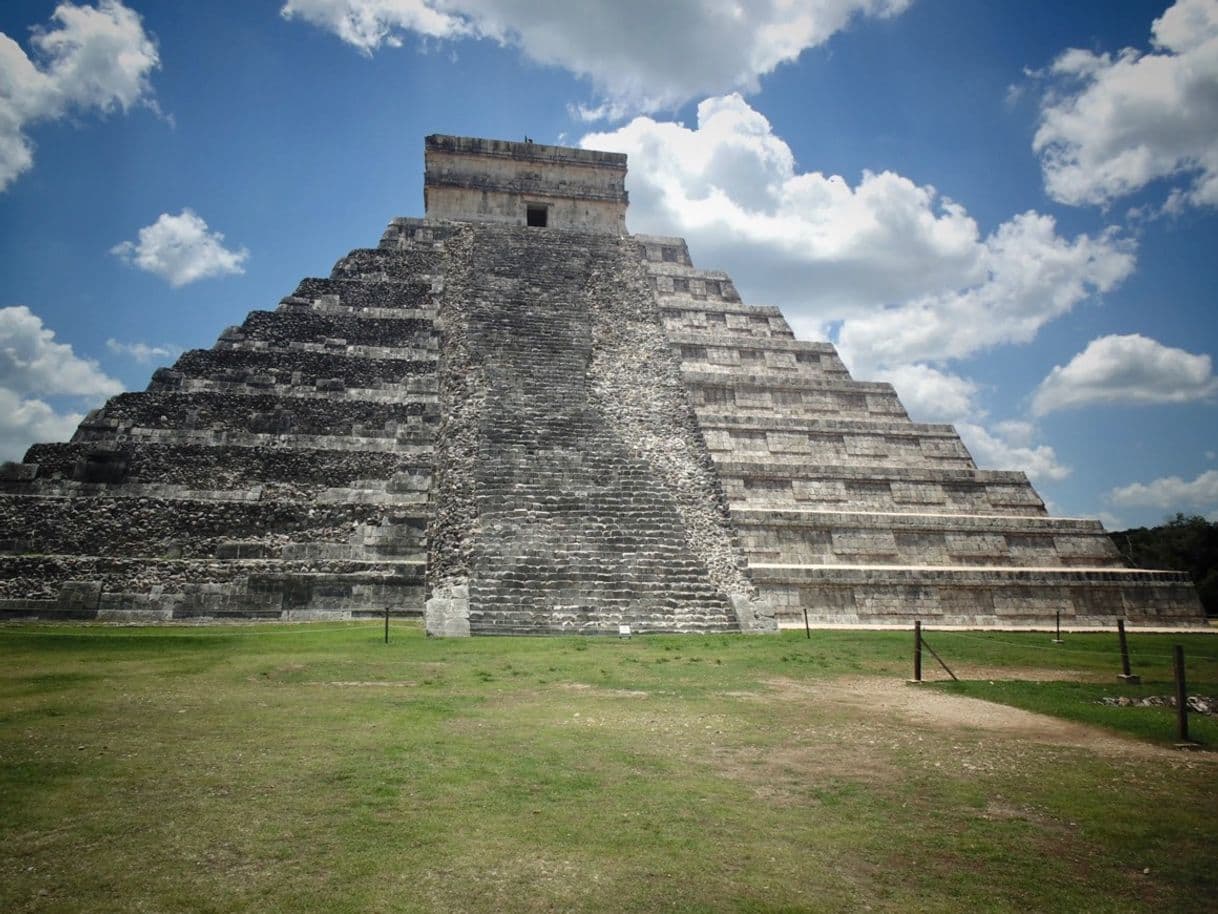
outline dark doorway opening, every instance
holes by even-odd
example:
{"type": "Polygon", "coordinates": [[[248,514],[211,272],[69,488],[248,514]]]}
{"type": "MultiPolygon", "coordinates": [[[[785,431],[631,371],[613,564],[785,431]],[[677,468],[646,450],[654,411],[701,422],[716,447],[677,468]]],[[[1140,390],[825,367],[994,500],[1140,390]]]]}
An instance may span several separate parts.
{"type": "Polygon", "coordinates": [[[548,206],[543,205],[527,205],[526,214],[526,224],[531,227],[547,227],[548,206]]]}

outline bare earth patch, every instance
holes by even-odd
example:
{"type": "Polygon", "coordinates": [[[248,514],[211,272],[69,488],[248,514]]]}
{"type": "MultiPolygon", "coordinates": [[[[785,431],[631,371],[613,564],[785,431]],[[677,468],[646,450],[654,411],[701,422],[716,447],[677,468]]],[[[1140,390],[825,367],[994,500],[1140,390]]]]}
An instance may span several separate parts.
{"type": "MultiPolygon", "coordinates": [[[[953,695],[894,679],[875,677],[850,677],[841,679],[806,682],[784,679],[767,680],[768,684],[781,699],[830,702],[863,711],[897,717],[944,731],[954,731],[963,728],[1013,740],[1021,740],[1082,749],[1111,757],[1149,759],[1179,759],[1177,752],[1097,728],[978,699],[953,695]]],[[[1199,756],[1197,760],[1212,764],[1217,760],[1209,756],[1199,756]]]]}

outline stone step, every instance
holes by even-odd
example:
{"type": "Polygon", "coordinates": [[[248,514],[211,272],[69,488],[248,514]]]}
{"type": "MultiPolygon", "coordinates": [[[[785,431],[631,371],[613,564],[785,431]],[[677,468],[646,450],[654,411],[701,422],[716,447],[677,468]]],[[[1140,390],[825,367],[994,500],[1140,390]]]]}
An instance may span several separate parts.
{"type": "Polygon", "coordinates": [[[735,301],[695,299],[686,295],[674,294],[665,296],[659,307],[664,320],[675,319],[688,324],[691,330],[703,329],[720,333],[725,330],[734,332],[752,330],[762,336],[773,334],[781,336],[785,333],[790,338],[791,331],[780,308],[774,306],[751,304],[735,301]],[[729,322],[723,319],[724,315],[735,315],[749,320],[729,322]],[[699,314],[704,315],[709,322],[704,325],[700,323],[699,314]]]}
{"type": "Polygon", "coordinates": [[[340,337],[323,341],[288,341],[277,343],[233,337],[219,339],[211,351],[234,352],[282,352],[290,354],[331,354],[353,359],[363,359],[377,361],[418,361],[431,360],[438,357],[438,340],[433,336],[418,334],[408,345],[396,346],[379,346],[350,344],[340,337]]]}
{"type": "Polygon", "coordinates": [[[410,217],[395,217],[389,224],[382,236],[380,247],[387,250],[408,250],[419,248],[426,250],[442,250],[444,241],[456,234],[460,230],[456,225],[410,217]]]}
{"type": "Polygon", "coordinates": [[[810,379],[769,375],[698,372],[682,372],[690,391],[691,401],[698,412],[744,416],[776,416],[800,419],[812,419],[824,417],[870,418],[907,421],[908,417],[890,385],[866,382],[810,379]]]}
{"type": "Polygon", "coordinates": [[[1097,521],[1040,517],[1017,517],[988,515],[910,514],[751,510],[733,510],[732,516],[750,563],[847,565],[860,563],[882,565],[913,563],[924,565],[973,565],[1125,567],[1120,555],[1097,521]]]}
{"type": "Polygon", "coordinates": [[[327,398],[286,398],[267,393],[237,396],[227,393],[203,392],[143,392],[121,394],[110,399],[104,407],[89,414],[79,427],[72,441],[85,442],[109,438],[118,433],[133,435],[134,430],[151,429],[267,434],[346,435],[357,437],[394,437],[400,427],[438,419],[439,408],[431,394],[412,395],[402,402],[374,402],[327,398]]]}
{"type": "Polygon", "coordinates": [[[779,415],[746,415],[718,412],[708,409],[701,409],[696,412],[701,429],[726,430],[856,434],[870,436],[891,434],[901,437],[926,437],[959,440],[957,431],[950,424],[917,423],[903,417],[884,416],[876,417],[803,417],[779,415]]]}
{"type": "Polygon", "coordinates": [[[1023,473],[969,469],[842,465],[823,466],[801,463],[755,463],[716,461],[724,490],[734,507],[753,507],[906,513],[991,514],[1045,515],[1045,507],[1023,473]]]}
{"type": "Polygon", "coordinates": [[[321,278],[304,278],[292,293],[284,298],[283,303],[293,306],[300,304],[317,309],[332,309],[355,312],[385,312],[384,316],[394,315],[423,317],[411,312],[429,312],[434,310],[434,296],[438,280],[426,275],[395,283],[369,282],[356,280],[321,278]]]}
{"type": "Polygon", "coordinates": [[[279,379],[287,383],[277,383],[275,378],[267,376],[253,376],[241,382],[222,379],[180,379],[165,385],[155,383],[149,387],[149,392],[209,393],[239,397],[271,394],[292,402],[300,400],[326,400],[338,402],[384,403],[397,404],[405,402],[438,403],[434,375],[403,384],[384,384],[375,388],[347,388],[339,378],[321,379],[310,385],[292,384],[290,379],[279,379]]]}
{"type": "Polygon", "coordinates": [[[864,427],[841,431],[821,430],[712,427],[703,426],[703,436],[716,462],[773,467],[774,475],[783,475],[791,465],[840,465],[844,464],[920,468],[977,469],[961,439],[953,435],[904,434],[896,431],[879,431],[864,427]]]}
{"type": "Polygon", "coordinates": [[[775,609],[782,625],[803,625],[803,610],[816,619],[845,623],[895,623],[911,625],[916,618],[930,624],[977,625],[1044,624],[1060,612],[1063,622],[1112,625],[1118,619],[1169,624],[1198,622],[1202,617],[1195,590],[1186,574],[1110,568],[1052,568],[800,565],[796,564],[750,564],[750,575],[775,609]]]}
{"type": "Polygon", "coordinates": [[[322,562],[240,558],[165,558],[130,556],[105,556],[70,554],[0,555],[0,598],[53,600],[64,606],[75,604],[96,607],[99,596],[103,601],[119,595],[142,595],[152,601],[158,594],[203,593],[210,591],[233,594],[282,593],[282,583],[294,580],[316,581],[320,577],[358,584],[421,588],[426,564],[421,561],[375,561],[337,560],[322,562]]]}
{"type": "Polygon", "coordinates": [[[420,421],[399,427],[391,434],[383,429],[379,435],[265,433],[257,433],[227,429],[140,428],[121,424],[102,423],[90,427],[86,434],[77,433],[73,446],[81,446],[91,451],[116,450],[148,446],[201,448],[209,450],[234,447],[280,451],[291,454],[313,451],[340,454],[359,452],[386,454],[409,461],[429,460],[433,454],[434,422],[420,421]]]}
{"type": "Polygon", "coordinates": [[[219,341],[230,343],[265,343],[273,345],[308,342],[319,343],[334,348],[351,346],[387,349],[426,346],[435,333],[434,321],[430,319],[375,318],[350,314],[329,314],[307,309],[290,308],[273,311],[251,311],[241,325],[230,327],[221,334],[219,341]]]}
{"type": "Polygon", "coordinates": [[[675,296],[697,300],[739,302],[740,297],[729,275],[721,271],[705,270],[678,263],[648,261],[647,268],[655,291],[662,306],[668,297],[675,296]]]}
{"type": "Polygon", "coordinates": [[[231,383],[256,384],[272,387],[333,387],[332,382],[339,381],[343,388],[379,389],[386,386],[433,391],[439,351],[420,351],[407,358],[377,359],[350,356],[345,352],[310,352],[278,348],[244,349],[231,348],[187,351],[179,358],[171,369],[157,369],[151,383],[158,389],[172,389],[191,379],[204,379],[231,383]]]}
{"type": "Polygon", "coordinates": [[[792,353],[817,357],[816,362],[821,362],[827,358],[829,362],[825,367],[833,366],[836,370],[847,372],[834,346],[827,342],[817,342],[792,339],[763,337],[751,338],[723,332],[720,328],[708,328],[704,330],[676,330],[667,332],[668,339],[675,345],[701,347],[723,347],[738,352],[775,353],[792,353]]]}
{"type": "Polygon", "coordinates": [[[353,250],[335,264],[329,278],[336,280],[357,280],[386,283],[403,282],[412,282],[424,277],[431,277],[443,271],[443,248],[438,246],[431,247],[417,246],[409,248],[386,249],[362,248],[353,250]]]}
{"type": "Polygon", "coordinates": [[[60,497],[37,495],[0,495],[0,530],[12,531],[0,544],[3,552],[19,554],[96,555],[204,558],[223,555],[233,542],[274,557],[284,545],[317,542],[343,542],[362,547],[369,558],[392,546],[389,554],[424,545],[427,513],[424,506],[395,506],[254,501],[228,501],[114,496],[109,493],[100,496],[60,497]]]}

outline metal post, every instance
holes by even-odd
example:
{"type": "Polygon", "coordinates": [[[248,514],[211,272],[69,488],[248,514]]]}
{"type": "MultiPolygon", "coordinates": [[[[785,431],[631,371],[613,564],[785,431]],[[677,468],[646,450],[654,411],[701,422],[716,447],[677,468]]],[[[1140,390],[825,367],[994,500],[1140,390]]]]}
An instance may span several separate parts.
{"type": "Polygon", "coordinates": [[[810,640],[811,636],[810,631],[810,627],[806,607],[804,607],[803,612],[805,623],[806,637],[810,640]]]}
{"type": "Polygon", "coordinates": [[[921,621],[916,619],[914,630],[914,677],[912,682],[918,683],[922,683],[922,650],[921,621]]]}
{"type": "Polygon", "coordinates": [[[385,606],[384,623],[384,643],[389,644],[389,606],[385,606]]]}
{"type": "Polygon", "coordinates": [[[1140,676],[1132,674],[1130,665],[1124,620],[1121,619],[1117,621],[1121,659],[1122,672],[1117,678],[1128,684],[1141,684],[1140,676]]]}
{"type": "Polygon", "coordinates": [[[1062,644],[1060,622],[1060,609],[1056,613],[1056,635],[1053,643],[1058,644],[1062,644]]]}
{"type": "Polygon", "coordinates": [[[1173,647],[1176,696],[1177,724],[1177,742],[1182,745],[1192,745],[1188,731],[1188,711],[1186,678],[1183,648],[1180,644],[1173,647]]]}

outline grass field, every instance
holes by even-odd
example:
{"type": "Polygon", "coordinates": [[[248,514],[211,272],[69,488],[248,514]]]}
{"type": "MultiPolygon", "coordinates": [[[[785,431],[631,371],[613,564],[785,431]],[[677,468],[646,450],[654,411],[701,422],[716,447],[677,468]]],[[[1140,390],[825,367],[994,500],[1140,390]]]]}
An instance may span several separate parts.
{"type": "MultiPolygon", "coordinates": [[[[1140,687],[1118,686],[1115,635],[1071,635],[1058,647],[1044,634],[927,633],[931,644],[966,682],[909,686],[911,635],[897,632],[787,632],[780,636],[426,640],[415,625],[396,623],[388,646],[377,624],[180,628],[0,626],[0,911],[170,912],[609,911],[1218,911],[1218,752],[1174,750],[1172,711],[1096,705],[1100,695],[1171,695],[1170,645],[1185,643],[1194,693],[1218,694],[1218,636],[1130,636],[1140,687]]],[[[1193,731],[1210,748],[1218,747],[1214,719],[1193,719],[1193,731]]]]}

